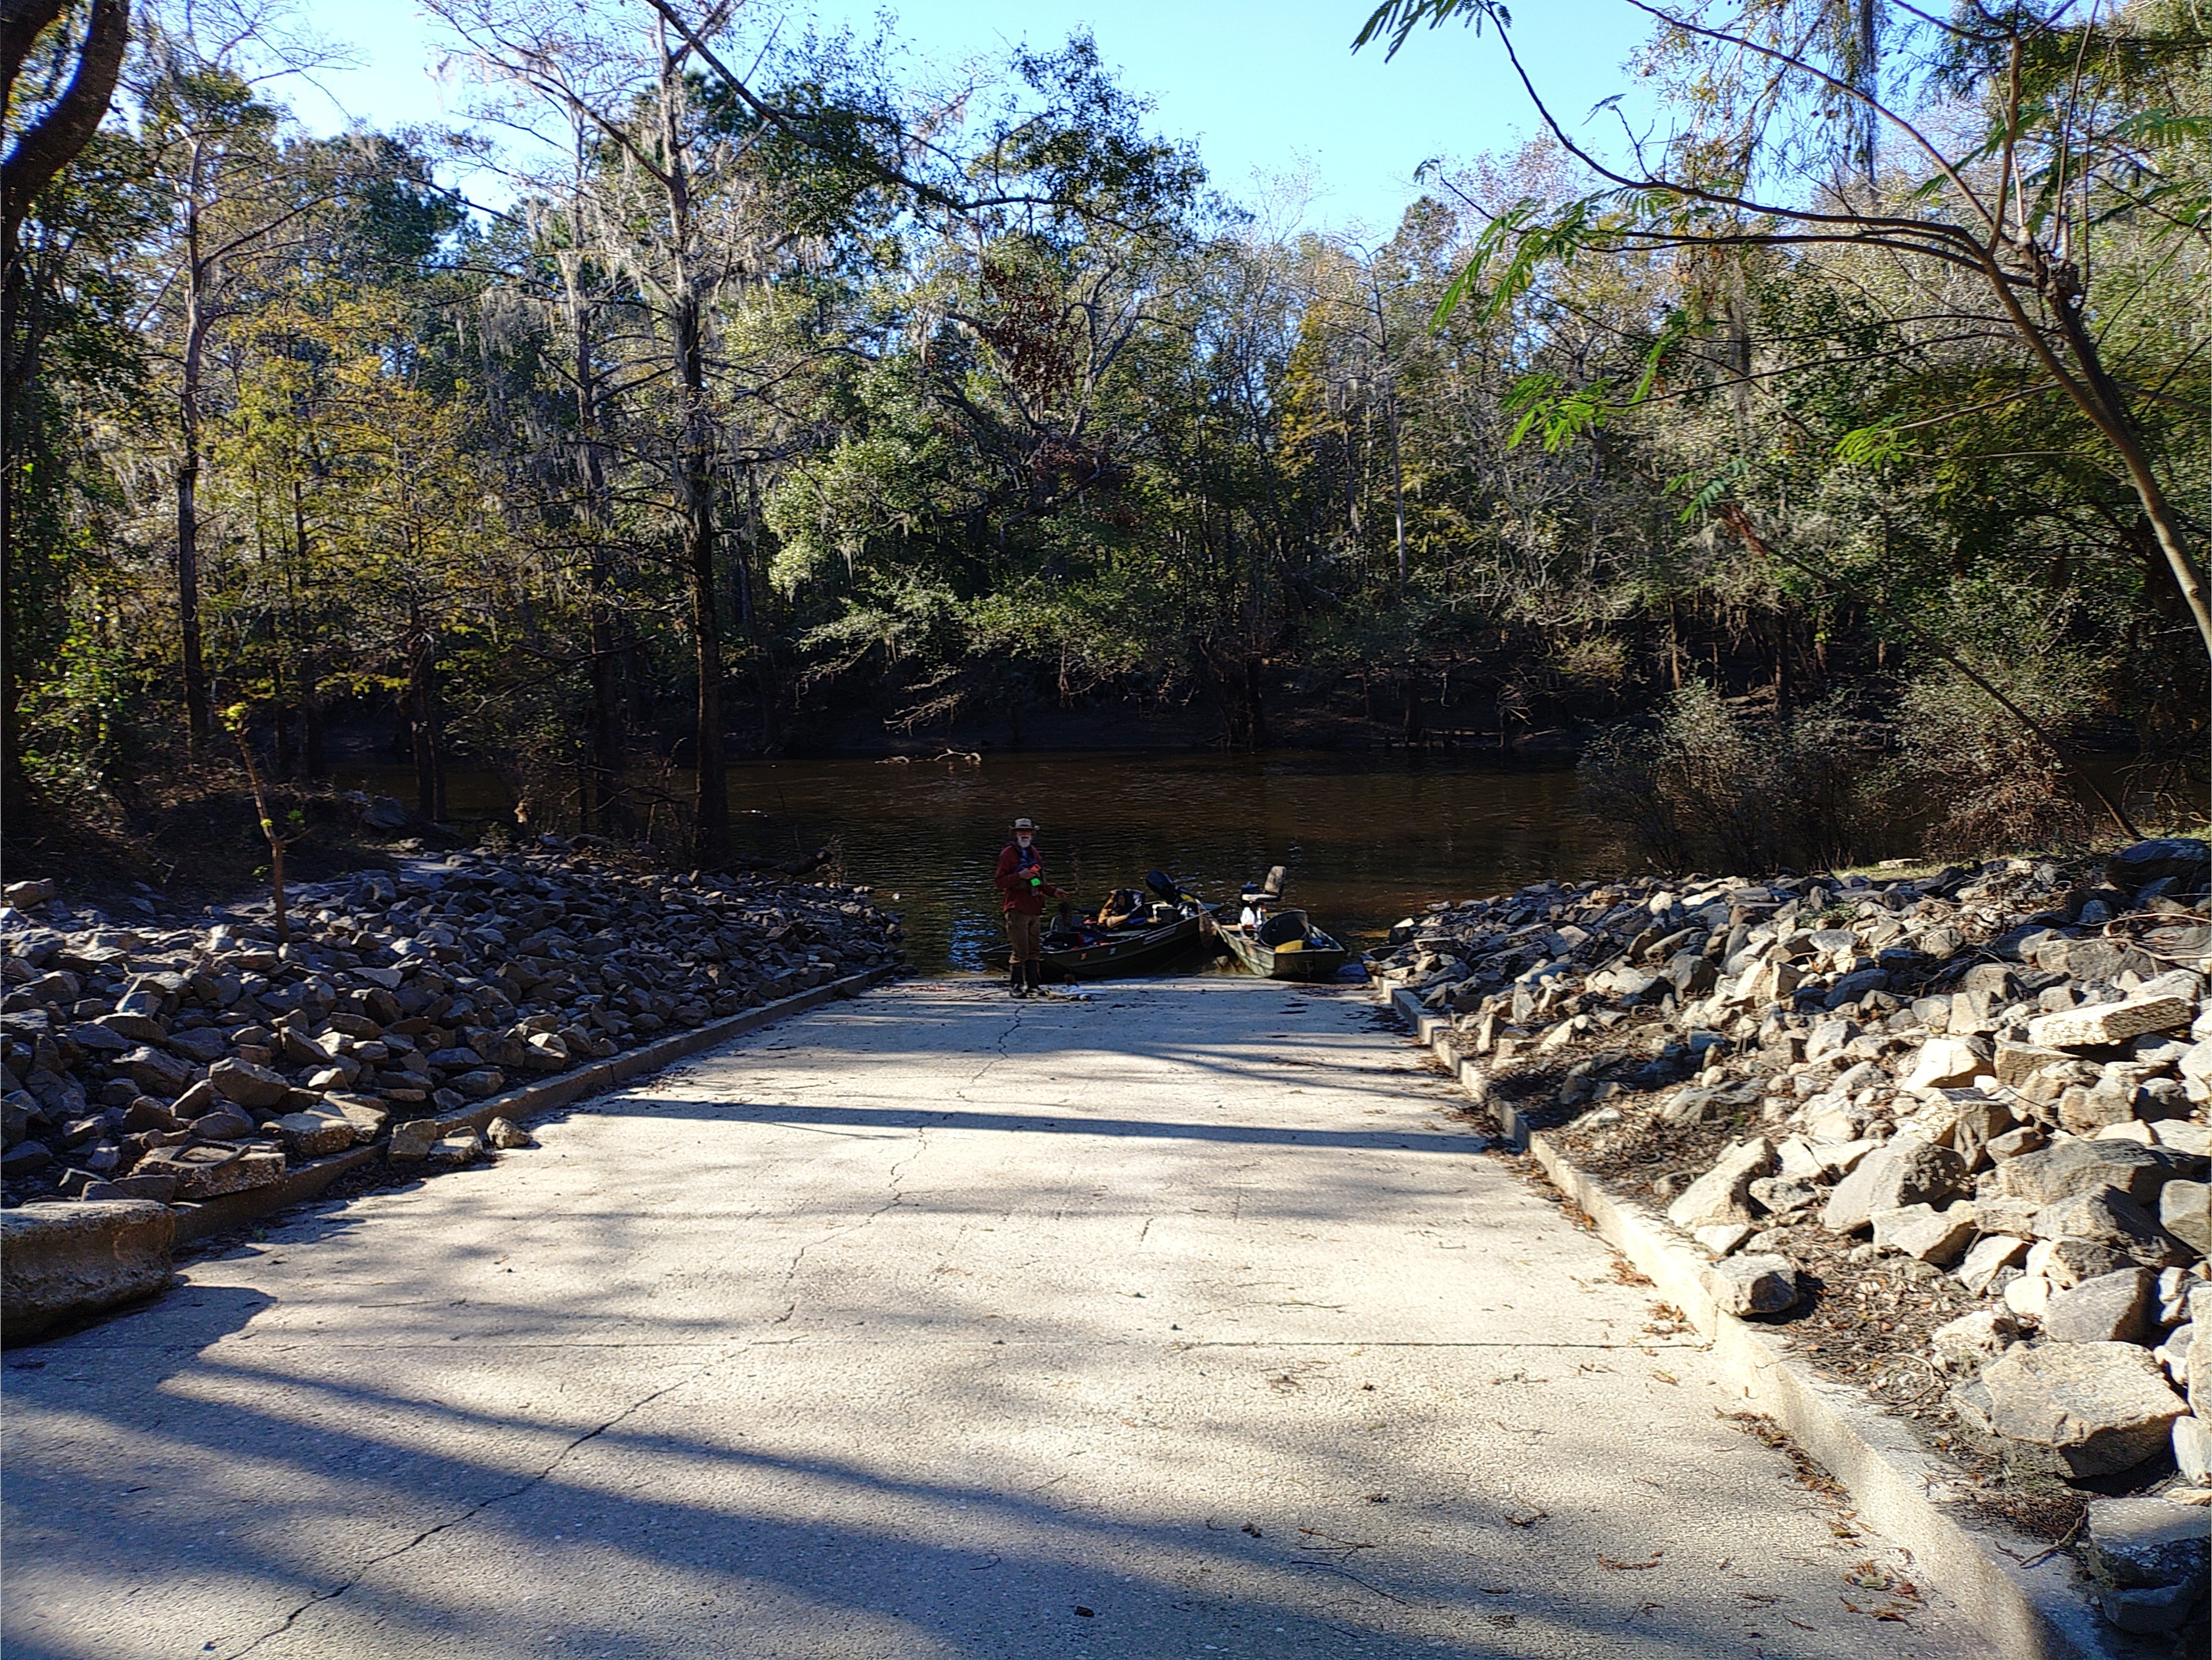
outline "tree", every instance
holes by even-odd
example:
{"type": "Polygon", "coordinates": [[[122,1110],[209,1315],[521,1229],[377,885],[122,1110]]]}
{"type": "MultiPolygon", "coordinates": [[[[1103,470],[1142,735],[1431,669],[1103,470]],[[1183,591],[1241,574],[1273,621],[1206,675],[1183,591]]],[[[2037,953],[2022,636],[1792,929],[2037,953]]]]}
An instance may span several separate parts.
{"type": "MultiPolygon", "coordinates": [[[[2128,484],[2208,653],[2212,653],[2212,617],[2183,514],[2172,502],[2158,423],[2144,411],[2175,396],[2167,385],[2130,386],[2107,364],[2102,338],[2143,301],[2129,272],[2101,281],[2096,251],[2123,226],[2148,243],[2153,263],[2202,264],[2208,187],[2200,142],[2212,125],[2187,100],[2203,90],[2212,39],[2185,14],[2140,4],[2073,16],[2071,5],[2023,0],[1940,21],[1896,0],[1859,0],[1864,21],[1839,37],[1830,5],[1677,9],[1627,0],[1658,26],[1649,60],[1685,88],[1688,119],[1662,142],[1631,141],[1627,161],[1609,161],[1559,121],[1514,52],[1506,11],[1493,0],[1388,0],[1370,15],[1354,48],[1385,39],[1393,55],[1421,23],[1492,25],[1549,132],[1604,185],[1548,213],[1525,201],[1492,224],[1449,304],[1495,277],[1486,298],[1494,309],[1526,288],[1540,262],[1592,251],[1881,250],[1939,292],[1954,273],[1972,277],[1981,304],[1954,293],[1948,319],[2008,334],[2021,357],[2000,404],[2060,396],[2091,429],[2128,484]],[[1807,176],[1807,126],[1841,115],[1861,156],[1882,162],[1871,182],[1837,170],[1807,176]],[[1910,40],[1932,67],[1917,82],[1889,67],[1910,40]],[[1905,100],[1916,96],[1949,120],[1917,119],[1905,100]]],[[[1550,403],[1553,417],[1585,427],[1601,418],[1616,388],[1583,389],[1550,403]]],[[[1901,435],[1893,426],[1851,434],[1841,453],[1847,462],[1878,459],[1901,435]]],[[[1979,414],[1987,404],[1934,416],[1931,423],[1979,414]]]]}
{"type": "Polygon", "coordinates": [[[21,623],[21,607],[38,609],[23,576],[28,527],[23,521],[19,495],[32,468],[33,429],[40,400],[34,394],[46,325],[21,233],[40,198],[90,142],[108,109],[131,38],[129,0],[93,0],[81,40],[68,38],[66,0],[7,0],[0,9],[0,125],[12,137],[0,164],[0,606],[9,617],[0,649],[0,792],[19,798],[25,787],[20,725],[24,659],[35,637],[21,623]],[[27,84],[25,70],[33,68],[40,84],[27,84]]]}
{"type": "Polygon", "coordinates": [[[169,240],[159,256],[168,269],[157,301],[167,329],[163,349],[175,364],[174,555],[175,593],[187,743],[196,756],[204,750],[211,732],[212,710],[202,626],[202,487],[210,346],[225,324],[258,303],[256,288],[303,246],[306,219],[335,189],[338,151],[283,135],[281,110],[261,96],[257,82],[268,62],[287,70],[302,66],[299,55],[270,33],[267,10],[252,9],[210,20],[213,44],[202,46],[199,21],[188,11],[180,30],[155,29],[144,83],[137,88],[143,132],[159,187],[170,201],[169,240]]]}

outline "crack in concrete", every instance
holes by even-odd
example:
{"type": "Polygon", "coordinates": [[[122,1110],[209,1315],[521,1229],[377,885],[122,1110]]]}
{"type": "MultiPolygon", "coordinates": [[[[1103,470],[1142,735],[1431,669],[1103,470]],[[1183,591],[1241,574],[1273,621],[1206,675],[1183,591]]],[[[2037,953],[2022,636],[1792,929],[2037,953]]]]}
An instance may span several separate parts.
{"type": "MultiPolygon", "coordinates": [[[[915,1142],[908,1152],[891,1164],[886,1175],[891,1195],[885,1201],[854,1220],[835,1228],[801,1243],[793,1256],[783,1286],[788,1291],[808,1254],[817,1246],[824,1245],[842,1236],[866,1229],[881,1216],[903,1201],[904,1195],[899,1185],[904,1171],[928,1149],[927,1125],[918,1122],[913,1128],[915,1142]]],[[[781,1324],[789,1320],[796,1310],[796,1298],[771,1323],[781,1324]]]]}
{"type": "Polygon", "coordinates": [[[697,1381],[738,1357],[726,1353],[683,1377],[647,1394],[612,1416],[571,1440],[542,1469],[512,1487],[477,1501],[459,1515],[424,1530],[399,1548],[368,1559],[341,1584],[313,1596],[289,1612],[281,1623],[259,1635],[234,1654],[232,1660],[240,1660],[265,1643],[285,1633],[309,1609],[342,1596],[362,1582],[372,1570],[402,1557],[439,1535],[465,1523],[493,1506],[518,1497],[545,1481],[575,1450],[635,1415],[654,1401],[697,1381]]]}
{"type": "Polygon", "coordinates": [[[966,1086],[952,1092],[958,1098],[973,1105],[965,1090],[977,1085],[992,1068],[1012,1058],[1008,1048],[1012,1037],[1022,1027],[1024,1011],[1017,1009],[1011,1012],[1011,1018],[995,1041],[996,1055],[984,1062],[969,1079],[966,1086]]]}

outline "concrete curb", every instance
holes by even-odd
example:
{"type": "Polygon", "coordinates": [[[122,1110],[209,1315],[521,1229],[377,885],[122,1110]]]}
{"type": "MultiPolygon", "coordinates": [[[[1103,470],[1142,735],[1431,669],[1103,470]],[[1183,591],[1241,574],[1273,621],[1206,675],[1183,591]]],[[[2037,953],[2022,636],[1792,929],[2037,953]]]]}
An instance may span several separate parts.
{"type": "Polygon", "coordinates": [[[1911,1552],[1920,1572],[1950,1596],[2008,1660],[2120,1660],[2126,1640],[2096,1614],[2071,1557],[1982,1522],[1960,1500],[1940,1496],[1957,1481],[1959,1473],[1925,1450],[1904,1424],[1877,1409],[1856,1388],[1819,1378],[1767,1330],[1721,1310],[1703,1283],[1706,1262],[1656,1219],[1611,1196],[1540,1131],[1532,1134],[1516,1113],[1487,1099],[1486,1079],[1477,1063],[1458,1058],[1448,1018],[1423,1010],[1412,992],[1391,994],[1389,1006],[1458,1075],[1472,1098],[1498,1115],[1515,1146],[1530,1151],[1555,1186],[1592,1219],[1600,1235],[1652,1280],[1660,1296],[1680,1309],[1711,1344],[1713,1357],[1747,1402],[1772,1419],[1850,1491],[1860,1517],[1911,1552]]]}
{"type": "Polygon", "coordinates": [[[1531,1131],[1524,1117],[1510,1104],[1493,1099],[1486,1074],[1479,1061],[1460,1055],[1450,1015],[1425,1010],[1416,993],[1401,988],[1389,994],[1389,1006],[1421,1043],[1431,1049],[1474,1103],[1492,1113],[1498,1121],[1504,1137],[1517,1151],[1528,1149],[1531,1131]]]}
{"type": "MultiPolygon", "coordinates": [[[[468,1127],[480,1132],[497,1116],[524,1122],[744,1034],[840,999],[850,998],[890,978],[897,970],[886,966],[831,982],[687,1031],[678,1032],[581,1068],[495,1096],[465,1112],[437,1117],[441,1134],[468,1127]]],[[[385,1160],[385,1146],[358,1146],[293,1169],[277,1182],[203,1202],[177,1206],[176,1243],[184,1244],[311,1200],[346,1173],[385,1160]]]]}

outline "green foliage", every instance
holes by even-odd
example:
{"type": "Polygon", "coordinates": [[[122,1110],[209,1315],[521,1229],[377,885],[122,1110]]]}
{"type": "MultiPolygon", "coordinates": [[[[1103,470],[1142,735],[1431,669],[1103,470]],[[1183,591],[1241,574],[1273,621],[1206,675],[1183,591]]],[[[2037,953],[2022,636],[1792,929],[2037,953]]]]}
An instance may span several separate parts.
{"type": "MultiPolygon", "coordinates": [[[[2203,780],[2205,671],[2134,483],[2108,440],[1967,276],[1917,269],[1856,237],[1777,242],[1778,220],[1717,198],[1782,175],[1833,179],[1866,158],[1841,92],[1753,102],[1694,40],[1662,33],[1644,60],[1683,134],[1655,179],[1601,177],[1554,138],[1449,169],[1376,246],[1290,232],[1219,199],[1082,35],[939,104],[894,80],[888,40],[713,38],[770,89],[750,102],[695,58],[671,104],[690,218],[669,209],[656,58],[626,13],[559,10],[562,61],[605,94],[590,116],[555,105],[550,166],[505,217],[465,216],[415,137],[301,134],[270,82],[157,34],[131,64],[139,99],[44,200],[28,229],[40,368],[9,441],[20,529],[8,569],[8,650],[29,675],[22,723],[44,787],[118,800],[179,757],[181,660],[174,561],[191,231],[228,250],[200,283],[200,613],[216,706],[247,703],[272,775],[310,771],[326,727],[402,739],[430,778],[453,757],[500,773],[518,824],[668,825],[672,769],[690,763],[702,581],[732,741],[768,749],[821,741],[863,718],[894,738],[1091,701],[1182,708],[1196,739],[1262,744],[1282,697],[1416,735],[1425,723],[1511,739],[1628,721],[1590,751],[1589,787],[1665,864],[1817,863],[1855,855],[1904,781],[1953,805],[1946,842],[2077,835],[2051,760],[1984,725],[1922,642],[1942,641],[2061,726],[2203,780]],[[691,565],[681,478],[695,459],[714,483],[705,578],[691,565]],[[684,307],[699,319],[699,395],[672,368],[684,307]],[[1771,559],[1724,527],[1723,508],[1757,526],[1771,559]],[[595,799],[611,746],[623,800],[595,799]]],[[[2038,137],[2017,168],[2035,234],[2064,219],[2098,342],[2157,477],[2198,477],[2206,466],[2203,56],[2180,9],[2137,5],[2128,26],[2037,22],[2023,106],[2038,137]],[[2051,50],[2086,40],[2106,54],[2095,122],[2063,134],[2051,50]]],[[[1916,85],[1984,182],[1998,170],[1993,59],[1964,52],[1916,85]]],[[[1359,39],[1392,50],[1449,21],[1502,32],[1510,17],[1483,0],[1404,0],[1375,9],[1359,39]]],[[[1957,187],[1898,149],[1846,182],[1897,216],[1934,213],[1957,187]]],[[[1787,10],[1849,88],[1903,40],[1787,10]]],[[[501,118],[547,119],[520,93],[501,118]]]]}

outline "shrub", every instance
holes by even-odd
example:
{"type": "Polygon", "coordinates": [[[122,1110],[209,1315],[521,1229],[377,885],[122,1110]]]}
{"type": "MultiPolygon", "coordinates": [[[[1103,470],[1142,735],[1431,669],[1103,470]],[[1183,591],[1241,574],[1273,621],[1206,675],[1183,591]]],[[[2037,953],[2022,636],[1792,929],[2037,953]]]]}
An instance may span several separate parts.
{"type": "MultiPolygon", "coordinates": [[[[1925,835],[1929,851],[1940,857],[1972,857],[1998,850],[2075,850],[2087,843],[2094,823],[2063,764],[2050,747],[1956,670],[1945,666],[1910,684],[1901,702],[1901,731],[1906,775],[1926,798],[1943,805],[1925,835]]],[[[2062,729],[2094,701],[2094,676],[2078,660],[2063,652],[2045,651],[2002,666],[1977,663],[1977,668],[2041,726],[2062,729]]]]}
{"type": "Polygon", "coordinates": [[[1675,693],[1658,716],[1613,727],[1589,746],[1578,768],[1583,799],[1598,813],[1619,824],[1636,848],[1662,869],[1717,868],[1747,873],[1771,870],[1785,864],[1825,866],[1852,863],[1878,848],[1892,826],[1882,733],[1840,697],[1786,717],[1731,709],[1709,685],[1693,680],[1675,693]]]}

